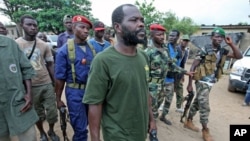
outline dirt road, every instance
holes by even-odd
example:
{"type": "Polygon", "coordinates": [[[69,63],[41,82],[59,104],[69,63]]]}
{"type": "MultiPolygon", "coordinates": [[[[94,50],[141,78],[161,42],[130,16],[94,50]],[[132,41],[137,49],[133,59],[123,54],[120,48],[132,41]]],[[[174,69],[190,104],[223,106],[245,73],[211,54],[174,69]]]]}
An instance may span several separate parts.
{"type": "MultiPolygon", "coordinates": [[[[250,124],[250,119],[247,118],[250,116],[250,107],[242,107],[241,105],[243,101],[244,97],[244,93],[232,93],[227,91],[228,80],[228,76],[224,75],[220,81],[214,85],[210,94],[210,105],[211,109],[208,126],[213,137],[215,141],[229,141],[229,124],[250,124]]],[[[168,126],[159,120],[157,121],[158,131],[158,135],[159,141],[202,141],[202,137],[201,132],[196,133],[184,128],[182,123],[180,123],[180,114],[175,112],[175,99],[174,97],[170,112],[167,116],[168,119],[172,121],[172,125],[168,126]]],[[[59,122],[58,122],[55,129],[56,133],[61,136],[61,140],[63,140],[59,122]]],[[[194,118],[194,122],[197,126],[201,128],[199,121],[199,112],[194,118]]],[[[67,131],[70,138],[71,138],[73,134],[72,129],[68,123],[68,127],[67,131]]],[[[187,85],[187,77],[184,79],[186,80],[184,86],[185,90],[187,85]]],[[[187,68],[189,69],[191,63],[187,63],[187,68]]],[[[48,128],[46,122],[45,124],[46,131],[48,128]]],[[[38,138],[39,140],[39,135],[37,132],[38,138]]]]}

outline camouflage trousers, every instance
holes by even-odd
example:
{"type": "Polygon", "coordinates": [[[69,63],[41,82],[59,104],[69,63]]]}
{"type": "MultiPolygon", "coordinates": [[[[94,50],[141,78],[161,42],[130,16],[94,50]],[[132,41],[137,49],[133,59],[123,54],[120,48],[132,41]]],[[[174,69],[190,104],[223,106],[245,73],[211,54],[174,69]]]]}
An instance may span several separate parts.
{"type": "Polygon", "coordinates": [[[200,123],[203,124],[207,124],[208,122],[208,117],[210,112],[209,101],[209,94],[212,87],[205,83],[204,83],[197,81],[195,82],[196,88],[196,93],[197,93],[195,98],[190,108],[189,114],[188,117],[192,117],[191,118],[196,115],[197,111],[199,111],[200,115],[200,123]]]}
{"type": "Polygon", "coordinates": [[[164,100],[164,105],[162,115],[163,116],[165,117],[168,113],[169,112],[169,108],[170,108],[174,93],[174,83],[165,83],[164,86],[163,90],[164,88],[164,90],[162,94],[163,95],[160,95],[158,102],[158,103],[162,103],[164,100]]]}
{"type": "Polygon", "coordinates": [[[160,93],[163,93],[163,83],[159,83],[151,82],[149,84],[149,91],[152,97],[152,109],[153,115],[155,119],[159,116],[158,109],[161,103],[159,103],[159,100],[158,100],[160,96],[161,95],[163,95],[160,93]]]}
{"type": "Polygon", "coordinates": [[[176,107],[177,109],[181,108],[183,100],[183,81],[181,80],[175,80],[174,85],[174,89],[176,96],[176,107]]]}

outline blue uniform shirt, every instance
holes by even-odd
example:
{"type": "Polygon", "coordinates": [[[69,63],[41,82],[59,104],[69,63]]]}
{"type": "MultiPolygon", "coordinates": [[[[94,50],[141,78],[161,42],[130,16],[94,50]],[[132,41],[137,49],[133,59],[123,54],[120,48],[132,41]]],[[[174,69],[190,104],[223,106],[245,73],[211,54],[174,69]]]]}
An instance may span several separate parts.
{"type": "MultiPolygon", "coordinates": [[[[168,44],[169,53],[171,58],[176,58],[178,52],[174,50],[174,47],[170,44],[168,44]]],[[[174,82],[174,78],[170,78],[166,77],[165,79],[165,83],[173,83],[174,82]]],[[[180,60],[179,60],[176,62],[179,67],[180,61],[180,60]]]]}
{"type": "Polygon", "coordinates": [[[74,34],[71,35],[66,32],[68,31],[66,31],[60,34],[59,35],[57,41],[57,48],[59,48],[63,46],[67,41],[69,39],[70,39],[74,38],[74,34]]]}
{"type": "Polygon", "coordinates": [[[112,45],[107,41],[105,39],[103,44],[98,43],[94,38],[91,39],[89,41],[93,46],[95,49],[96,53],[102,52],[102,51],[112,45]]]}
{"type": "MultiPolygon", "coordinates": [[[[90,68],[90,63],[92,62],[94,55],[93,57],[93,53],[91,49],[87,44],[86,47],[86,52],[84,52],[82,48],[79,45],[75,44],[75,61],[74,65],[75,67],[76,83],[82,84],[86,84],[88,75],[90,68]],[[87,60],[87,63],[85,64],[82,63],[83,58],[87,60]]],[[[55,69],[55,78],[64,80],[68,83],[73,83],[71,67],[71,63],[68,56],[68,49],[67,44],[64,44],[58,51],[58,52],[56,56],[55,69]]]]}

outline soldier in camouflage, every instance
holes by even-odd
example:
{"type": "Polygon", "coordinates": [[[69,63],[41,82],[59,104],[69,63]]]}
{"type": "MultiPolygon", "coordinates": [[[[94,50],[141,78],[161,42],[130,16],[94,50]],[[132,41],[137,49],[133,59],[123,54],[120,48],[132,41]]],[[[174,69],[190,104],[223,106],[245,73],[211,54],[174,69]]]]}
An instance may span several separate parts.
{"type": "Polygon", "coordinates": [[[149,90],[151,94],[152,98],[152,107],[153,115],[155,119],[158,117],[158,108],[160,104],[159,102],[158,104],[158,97],[163,91],[163,79],[165,76],[167,71],[167,67],[166,63],[168,55],[167,54],[163,47],[164,41],[164,36],[166,29],[162,26],[158,24],[152,24],[150,27],[150,37],[152,41],[152,42],[145,50],[146,54],[148,55],[150,64],[150,72],[149,77],[150,75],[149,82],[149,90]]]}
{"type": "MultiPolygon", "coordinates": [[[[178,112],[183,113],[184,109],[182,108],[181,108],[183,101],[183,89],[184,75],[182,74],[175,74],[174,79],[174,90],[176,94],[176,112],[178,112]]],[[[178,65],[184,69],[185,68],[186,60],[187,62],[189,51],[188,53],[187,47],[190,40],[189,36],[187,35],[183,35],[181,38],[179,45],[177,46],[177,50],[181,55],[179,56],[181,56],[178,63],[179,63],[178,65]]]]}
{"type": "Polygon", "coordinates": [[[242,59],[242,55],[237,47],[233,43],[231,37],[225,37],[225,31],[221,28],[215,28],[212,32],[211,36],[212,44],[208,44],[199,51],[189,71],[194,71],[196,72],[193,77],[189,77],[189,82],[187,88],[188,92],[193,91],[192,80],[195,79],[196,92],[197,94],[191,106],[187,119],[184,124],[184,127],[197,132],[199,131],[199,128],[194,125],[192,121],[198,110],[200,114],[200,122],[202,125],[202,136],[205,141],[213,141],[213,139],[209,132],[209,130],[207,126],[210,109],[209,104],[209,94],[213,84],[219,79],[222,74],[223,67],[226,57],[238,59],[242,59]],[[233,52],[228,52],[230,51],[220,46],[223,40],[230,46],[233,52]]]}
{"type": "Polygon", "coordinates": [[[173,98],[174,92],[174,77],[176,73],[176,72],[181,73],[187,74],[192,76],[192,73],[186,73],[186,70],[185,70],[177,65],[179,64],[178,61],[180,60],[181,56],[177,51],[176,45],[177,47],[177,41],[179,37],[179,33],[180,34],[178,30],[171,30],[168,36],[168,42],[164,48],[167,50],[169,58],[169,63],[167,63],[171,65],[168,65],[173,67],[169,67],[167,74],[165,77],[164,82],[164,91],[163,95],[160,96],[159,101],[161,104],[164,100],[164,105],[162,114],[160,118],[161,121],[168,125],[172,125],[171,121],[167,120],[165,116],[168,114],[171,103],[173,98]]]}
{"type": "Polygon", "coordinates": [[[152,24],[150,27],[150,37],[152,41],[152,42],[145,50],[146,54],[148,55],[150,64],[149,83],[149,90],[151,94],[152,98],[152,109],[155,120],[158,116],[158,109],[162,101],[163,100],[158,100],[164,95],[163,88],[163,81],[165,77],[168,70],[171,69],[177,72],[190,74],[184,70],[174,64],[173,65],[171,61],[169,58],[168,53],[164,46],[164,35],[166,30],[162,25],[156,24],[152,24]]]}

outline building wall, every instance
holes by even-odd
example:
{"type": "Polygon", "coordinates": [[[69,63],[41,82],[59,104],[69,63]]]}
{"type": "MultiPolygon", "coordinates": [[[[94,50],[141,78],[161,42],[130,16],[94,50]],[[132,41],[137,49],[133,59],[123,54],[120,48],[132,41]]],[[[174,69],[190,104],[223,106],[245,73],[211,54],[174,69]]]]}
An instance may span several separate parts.
{"type": "Polygon", "coordinates": [[[195,36],[197,35],[201,35],[210,34],[212,30],[216,27],[220,27],[224,29],[226,33],[237,33],[241,32],[246,33],[250,33],[250,25],[201,25],[200,27],[200,31],[199,29],[196,33],[192,34],[195,36]]]}
{"type": "Polygon", "coordinates": [[[12,26],[6,26],[6,28],[8,31],[8,32],[7,36],[13,39],[14,39],[18,38],[18,34],[17,29],[15,25],[10,25],[12,26]]]}
{"type": "MultiPolygon", "coordinates": [[[[196,33],[192,34],[195,36],[199,35],[203,35],[210,34],[213,29],[202,29],[198,30],[196,33]]],[[[246,33],[248,32],[248,29],[225,29],[225,32],[228,33],[237,33],[241,32],[246,33]]]]}

